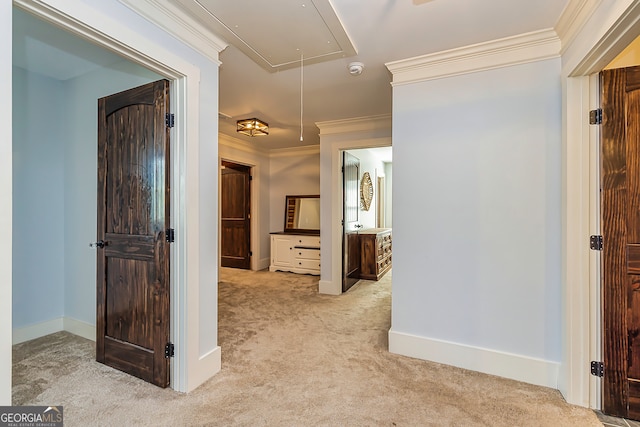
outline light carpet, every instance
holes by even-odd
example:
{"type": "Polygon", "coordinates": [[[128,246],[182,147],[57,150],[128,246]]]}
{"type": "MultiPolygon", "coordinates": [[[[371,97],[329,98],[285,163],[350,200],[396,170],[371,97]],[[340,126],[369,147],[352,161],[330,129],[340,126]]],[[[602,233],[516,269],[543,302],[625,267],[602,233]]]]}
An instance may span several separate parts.
{"type": "MultiPolygon", "coordinates": [[[[218,312],[219,316],[218,341],[222,349],[222,371],[190,394],[159,388],[95,362],[93,342],[62,332],[13,346],[13,405],[64,405],[65,426],[535,426],[603,426],[592,411],[567,404],[558,391],[479,373],[391,354],[387,350],[387,335],[390,327],[391,273],[378,282],[362,281],[347,293],[337,297],[318,294],[318,277],[287,273],[255,272],[223,268],[220,273],[218,312]]],[[[216,301],[211,301],[211,310],[215,310],[216,301]]]]}

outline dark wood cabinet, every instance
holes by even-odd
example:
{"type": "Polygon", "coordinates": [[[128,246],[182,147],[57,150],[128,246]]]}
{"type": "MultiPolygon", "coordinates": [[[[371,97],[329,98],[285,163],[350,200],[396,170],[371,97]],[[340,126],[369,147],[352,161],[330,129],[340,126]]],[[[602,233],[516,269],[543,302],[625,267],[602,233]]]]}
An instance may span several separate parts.
{"type": "Polygon", "coordinates": [[[359,232],[361,265],[360,278],[370,280],[378,280],[392,268],[392,228],[375,228],[364,230],[359,232]]]}

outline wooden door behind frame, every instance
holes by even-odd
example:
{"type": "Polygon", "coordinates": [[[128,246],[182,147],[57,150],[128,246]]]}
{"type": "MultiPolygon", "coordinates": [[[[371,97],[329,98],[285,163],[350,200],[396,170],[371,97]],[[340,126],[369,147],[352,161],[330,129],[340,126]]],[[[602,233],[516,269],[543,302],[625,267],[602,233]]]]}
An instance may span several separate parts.
{"type": "Polygon", "coordinates": [[[359,223],[359,174],[360,166],[359,159],[346,151],[343,154],[343,258],[342,291],[345,292],[355,284],[359,280],[360,270],[360,244],[358,231],[362,227],[359,223]]]}
{"type": "Polygon", "coordinates": [[[166,240],[165,231],[169,226],[169,203],[170,199],[169,178],[169,130],[164,122],[169,103],[169,81],[163,80],[98,99],[98,213],[97,236],[102,247],[97,251],[97,317],[96,360],[162,387],[169,385],[169,359],[165,357],[165,346],[168,342],[170,321],[169,306],[170,281],[169,274],[169,244],[166,240]]]}
{"type": "Polygon", "coordinates": [[[250,167],[229,162],[223,161],[221,175],[221,266],[230,267],[246,269],[250,269],[250,200],[251,196],[250,189],[250,167]]]}
{"type": "Polygon", "coordinates": [[[602,319],[604,376],[602,393],[604,413],[626,418],[640,419],[640,66],[625,69],[605,70],[600,75],[603,120],[601,130],[601,205],[603,245],[602,256],[602,319]]]}

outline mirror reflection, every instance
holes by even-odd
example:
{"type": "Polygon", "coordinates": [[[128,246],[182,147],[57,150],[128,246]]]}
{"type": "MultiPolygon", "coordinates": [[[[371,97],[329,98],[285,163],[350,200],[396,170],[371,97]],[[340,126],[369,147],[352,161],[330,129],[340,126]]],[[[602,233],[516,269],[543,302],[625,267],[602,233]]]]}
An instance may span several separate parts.
{"type": "Polygon", "coordinates": [[[284,232],[300,232],[319,233],[320,227],[320,200],[319,195],[307,195],[299,196],[286,195],[285,212],[285,223],[284,232]]]}

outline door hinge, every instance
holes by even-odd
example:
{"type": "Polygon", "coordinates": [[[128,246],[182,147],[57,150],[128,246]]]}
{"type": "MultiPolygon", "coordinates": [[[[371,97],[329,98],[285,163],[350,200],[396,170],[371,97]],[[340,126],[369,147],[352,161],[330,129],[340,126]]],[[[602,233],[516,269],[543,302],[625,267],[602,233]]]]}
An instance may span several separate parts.
{"type": "Polygon", "coordinates": [[[253,176],[251,175],[249,175],[249,181],[252,181],[253,180],[253,176]]]}
{"type": "Polygon", "coordinates": [[[175,230],[172,228],[167,228],[165,232],[165,234],[166,242],[171,243],[175,242],[175,230]]]}
{"type": "Polygon", "coordinates": [[[174,357],[175,347],[174,349],[174,344],[170,342],[168,342],[165,346],[165,358],[169,358],[174,357]]]}
{"type": "Polygon", "coordinates": [[[165,120],[166,126],[170,128],[174,127],[175,123],[175,115],[172,113],[166,113],[165,116],[165,120]]]}
{"type": "Polygon", "coordinates": [[[250,252],[249,250],[249,256],[251,257],[253,255],[251,250],[250,252]]]}
{"type": "Polygon", "coordinates": [[[590,249],[593,250],[597,250],[599,251],[603,249],[603,239],[602,235],[591,235],[590,238],[590,249]]]}
{"type": "Polygon", "coordinates": [[[593,110],[592,109],[589,113],[589,123],[592,125],[598,125],[602,123],[602,110],[603,109],[600,108],[593,110]]]}
{"type": "Polygon", "coordinates": [[[604,367],[603,362],[593,361],[591,361],[591,375],[599,377],[603,377],[604,375],[604,367]]]}

